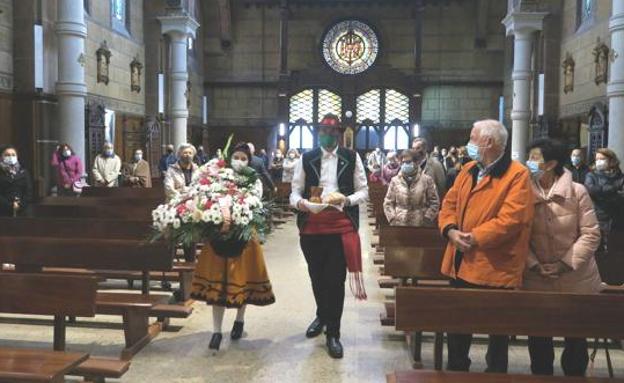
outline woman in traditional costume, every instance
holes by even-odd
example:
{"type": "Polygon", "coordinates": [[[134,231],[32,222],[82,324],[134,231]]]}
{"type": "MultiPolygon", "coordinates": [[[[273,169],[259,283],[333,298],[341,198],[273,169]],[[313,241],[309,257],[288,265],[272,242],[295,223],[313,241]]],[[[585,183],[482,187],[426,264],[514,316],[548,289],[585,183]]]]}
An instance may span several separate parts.
{"type": "MultiPolygon", "coordinates": [[[[237,308],[236,318],[230,335],[232,340],[239,340],[243,334],[245,312],[247,305],[263,306],[273,304],[275,300],[264,259],[261,245],[255,234],[247,242],[232,243],[231,241],[206,241],[201,254],[198,259],[193,278],[191,295],[193,299],[204,301],[213,307],[213,335],[210,342],[209,349],[219,350],[222,339],[222,324],[226,308],[237,308]]],[[[251,153],[247,144],[238,144],[233,150],[230,160],[230,166],[237,175],[249,176],[250,183],[254,178],[253,193],[260,199],[262,195],[262,182],[248,165],[251,158],[251,153]]],[[[239,212],[225,203],[220,202],[223,224],[220,232],[225,235],[230,231],[233,221],[239,220],[239,212]]]]}

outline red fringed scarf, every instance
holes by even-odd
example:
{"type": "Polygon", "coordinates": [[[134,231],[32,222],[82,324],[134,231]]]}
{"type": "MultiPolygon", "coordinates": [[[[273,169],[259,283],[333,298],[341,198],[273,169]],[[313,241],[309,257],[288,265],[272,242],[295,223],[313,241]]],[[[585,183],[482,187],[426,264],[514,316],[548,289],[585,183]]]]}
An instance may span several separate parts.
{"type": "Polygon", "coordinates": [[[367,299],[363,278],[363,274],[360,237],[358,233],[354,228],[352,223],[345,213],[331,208],[329,208],[317,214],[310,214],[304,229],[300,234],[307,235],[341,234],[344,254],[349,274],[349,284],[352,292],[356,299],[363,300],[367,299]]]}

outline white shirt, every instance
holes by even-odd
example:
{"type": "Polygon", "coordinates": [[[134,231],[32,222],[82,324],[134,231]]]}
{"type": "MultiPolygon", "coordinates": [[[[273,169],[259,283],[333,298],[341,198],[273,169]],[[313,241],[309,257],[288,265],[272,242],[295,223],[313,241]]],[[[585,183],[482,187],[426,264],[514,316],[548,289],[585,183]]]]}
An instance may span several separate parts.
{"type": "MultiPolygon", "coordinates": [[[[339,191],[338,180],[338,158],[337,154],[338,146],[331,153],[322,148],[321,168],[321,172],[318,186],[323,188],[323,195],[333,192],[339,191]]],[[[365,169],[360,157],[356,152],[356,161],[354,173],[354,193],[348,196],[348,205],[353,206],[366,202],[368,198],[368,187],[365,169]]],[[[297,161],[291,186],[292,191],[290,197],[290,203],[292,207],[297,208],[298,203],[303,197],[305,186],[305,179],[306,175],[303,166],[303,156],[297,161]]]]}

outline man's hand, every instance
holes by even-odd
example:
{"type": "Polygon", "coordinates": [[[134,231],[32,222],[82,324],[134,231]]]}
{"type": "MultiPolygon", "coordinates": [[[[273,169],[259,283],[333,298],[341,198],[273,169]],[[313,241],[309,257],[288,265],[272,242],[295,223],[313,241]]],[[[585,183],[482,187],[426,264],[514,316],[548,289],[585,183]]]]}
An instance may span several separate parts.
{"type": "Polygon", "coordinates": [[[310,213],[310,211],[305,204],[308,201],[304,199],[302,199],[298,201],[297,205],[297,209],[302,212],[306,213],[310,213]]]}
{"type": "Polygon", "coordinates": [[[464,253],[470,250],[474,245],[474,239],[471,233],[465,233],[460,231],[456,229],[453,229],[448,232],[448,237],[452,244],[460,251],[464,253]]]}

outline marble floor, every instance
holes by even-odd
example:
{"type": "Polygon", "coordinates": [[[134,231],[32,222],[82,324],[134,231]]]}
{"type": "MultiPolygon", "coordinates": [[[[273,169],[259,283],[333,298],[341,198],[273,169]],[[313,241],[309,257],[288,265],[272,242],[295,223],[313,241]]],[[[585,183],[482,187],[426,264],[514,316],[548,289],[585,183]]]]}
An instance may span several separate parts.
{"type": "MultiPolygon", "coordinates": [[[[315,308],[304,259],[298,247],[298,235],[294,222],[290,221],[278,228],[265,244],[265,256],[277,300],[274,305],[260,308],[250,306],[247,311],[244,338],[236,342],[230,342],[229,335],[235,312],[228,309],[224,323],[225,334],[221,350],[215,354],[207,349],[211,334],[211,308],[196,302],[194,314],[188,319],[173,319],[171,323],[179,328],[173,332],[163,332],[134,358],[129,372],[123,377],[122,382],[176,383],[231,382],[321,382],[325,383],[385,382],[385,374],[397,369],[407,369],[411,366],[403,336],[392,328],[380,326],[379,315],[383,309],[383,301],[391,291],[380,289],[377,284],[377,269],[368,253],[364,254],[366,285],[369,298],[367,302],[356,302],[348,291],[343,319],[342,339],[345,349],[344,360],[331,360],[326,353],[323,336],[309,341],[304,335],[305,328],[313,318],[315,308]]],[[[67,328],[68,350],[86,351],[99,356],[117,356],[123,345],[123,336],[116,317],[99,316],[94,319],[100,326],[96,327],[83,325],[67,328]]],[[[0,321],[0,346],[49,348],[53,331],[50,326],[40,326],[21,319],[18,323],[10,316],[1,316],[0,321]]],[[[527,373],[529,362],[525,344],[521,340],[510,348],[510,371],[527,373]]],[[[474,371],[484,370],[484,342],[476,340],[471,352],[474,371]]],[[[427,337],[423,348],[423,361],[426,368],[433,368],[431,338],[427,337]]],[[[624,376],[624,357],[621,350],[613,350],[612,355],[616,369],[616,376],[624,376]]],[[[594,376],[606,376],[606,362],[603,351],[596,360],[594,376]]],[[[361,231],[364,251],[370,249],[370,227],[363,223],[361,231]]]]}

